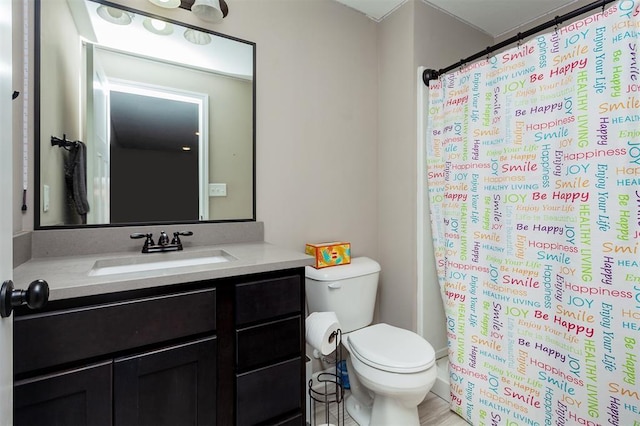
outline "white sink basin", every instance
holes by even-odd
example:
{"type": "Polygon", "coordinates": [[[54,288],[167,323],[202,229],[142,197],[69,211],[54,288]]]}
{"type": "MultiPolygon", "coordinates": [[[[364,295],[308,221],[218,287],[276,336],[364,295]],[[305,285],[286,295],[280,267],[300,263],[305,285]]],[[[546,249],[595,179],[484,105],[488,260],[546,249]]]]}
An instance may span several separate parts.
{"type": "Polygon", "coordinates": [[[96,261],[88,274],[90,276],[98,276],[169,269],[192,266],[208,265],[238,260],[224,250],[209,250],[200,252],[169,252],[148,254],[140,256],[124,258],[105,259],[96,261]]]}

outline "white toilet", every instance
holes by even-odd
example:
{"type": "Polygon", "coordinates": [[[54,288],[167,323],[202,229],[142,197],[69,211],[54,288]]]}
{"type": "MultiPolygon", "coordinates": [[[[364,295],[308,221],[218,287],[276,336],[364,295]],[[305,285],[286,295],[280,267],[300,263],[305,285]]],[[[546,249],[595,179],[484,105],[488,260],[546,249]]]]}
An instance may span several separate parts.
{"type": "Polygon", "coordinates": [[[423,400],[435,382],[437,372],[434,349],[427,341],[413,332],[382,323],[372,325],[380,265],[372,259],[362,257],[353,259],[351,264],[319,269],[306,266],[306,295],[309,313],[329,311],[335,312],[341,327],[343,344],[350,356],[346,360],[352,394],[346,399],[346,407],[349,414],[360,426],[419,425],[418,406],[423,400]]]}

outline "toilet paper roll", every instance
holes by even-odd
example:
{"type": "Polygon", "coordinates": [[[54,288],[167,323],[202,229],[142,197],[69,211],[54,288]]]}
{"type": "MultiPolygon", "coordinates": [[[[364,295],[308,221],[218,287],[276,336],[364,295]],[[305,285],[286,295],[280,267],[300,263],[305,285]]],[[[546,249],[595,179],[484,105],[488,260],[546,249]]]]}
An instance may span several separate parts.
{"type": "Polygon", "coordinates": [[[336,348],[336,344],[335,339],[337,338],[336,333],[340,326],[335,312],[313,312],[306,319],[306,331],[305,335],[307,343],[324,355],[332,353],[336,348]]]}

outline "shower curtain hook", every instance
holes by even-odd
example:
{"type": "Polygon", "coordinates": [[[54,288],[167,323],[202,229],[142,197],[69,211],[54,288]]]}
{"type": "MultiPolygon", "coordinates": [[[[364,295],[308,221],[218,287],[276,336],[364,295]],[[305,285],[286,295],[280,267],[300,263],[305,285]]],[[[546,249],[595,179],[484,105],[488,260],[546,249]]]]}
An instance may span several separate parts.
{"type": "Polygon", "coordinates": [[[520,31],[517,35],[517,48],[520,49],[521,45],[522,38],[521,35],[520,31]]]}
{"type": "Polygon", "coordinates": [[[559,27],[560,22],[561,23],[559,15],[554,18],[555,26],[555,34],[557,35],[559,27]]]}
{"type": "Polygon", "coordinates": [[[490,59],[491,50],[491,46],[488,46],[486,50],[487,54],[486,56],[486,60],[489,61],[490,59]]]}
{"type": "Polygon", "coordinates": [[[602,12],[604,15],[605,10],[606,0],[602,0],[602,12]]]}

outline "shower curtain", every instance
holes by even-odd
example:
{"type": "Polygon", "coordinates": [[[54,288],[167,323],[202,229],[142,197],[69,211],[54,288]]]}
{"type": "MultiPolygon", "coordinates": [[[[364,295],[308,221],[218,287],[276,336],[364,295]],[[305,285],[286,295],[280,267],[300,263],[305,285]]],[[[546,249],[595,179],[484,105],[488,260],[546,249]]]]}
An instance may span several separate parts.
{"type": "Polygon", "coordinates": [[[428,194],[439,281],[445,306],[450,366],[451,408],[473,425],[640,425],[640,180],[640,72],[638,38],[640,27],[640,1],[624,0],[585,18],[538,36],[525,43],[430,82],[429,93],[426,155],[428,194]]]}

